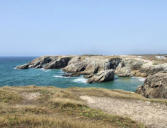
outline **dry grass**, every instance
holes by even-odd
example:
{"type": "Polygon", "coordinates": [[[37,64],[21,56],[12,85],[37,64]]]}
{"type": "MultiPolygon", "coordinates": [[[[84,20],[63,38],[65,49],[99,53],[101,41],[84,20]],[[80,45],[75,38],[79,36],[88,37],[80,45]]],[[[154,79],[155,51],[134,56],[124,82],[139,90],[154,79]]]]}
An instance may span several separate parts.
{"type": "Polygon", "coordinates": [[[160,64],[167,63],[167,59],[157,59],[156,56],[163,56],[167,57],[167,55],[160,55],[156,54],[158,55],[142,55],[143,58],[149,60],[153,61],[154,63],[153,64],[155,65],[160,64]]]}
{"type": "Polygon", "coordinates": [[[121,99],[136,100],[140,100],[154,102],[164,103],[167,104],[167,100],[165,99],[150,99],[146,98],[139,94],[132,92],[120,90],[112,90],[101,88],[81,88],[76,87],[72,88],[68,88],[68,90],[72,91],[74,93],[79,96],[86,95],[92,96],[103,97],[119,98],[121,99]]]}
{"type": "MultiPolygon", "coordinates": [[[[0,128],[140,128],[144,126],[135,122],[128,118],[124,118],[117,116],[113,115],[109,115],[99,110],[92,109],[87,106],[84,101],[79,98],[80,95],[85,95],[106,96],[120,98],[127,98],[127,92],[116,91],[112,91],[105,89],[78,88],[74,88],[62,89],[54,87],[39,87],[35,86],[15,87],[6,87],[0,87],[0,128]]],[[[134,96],[129,96],[132,97],[134,96]]]]}

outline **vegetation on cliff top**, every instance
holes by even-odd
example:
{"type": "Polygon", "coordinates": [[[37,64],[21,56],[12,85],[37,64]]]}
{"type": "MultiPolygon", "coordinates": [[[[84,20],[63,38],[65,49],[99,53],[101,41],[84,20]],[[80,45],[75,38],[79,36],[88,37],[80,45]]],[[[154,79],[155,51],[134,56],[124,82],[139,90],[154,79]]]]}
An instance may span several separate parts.
{"type": "Polygon", "coordinates": [[[99,110],[92,109],[87,106],[85,102],[80,99],[79,96],[84,95],[105,96],[123,98],[130,98],[135,97],[132,95],[136,95],[136,98],[142,98],[136,94],[129,93],[129,95],[125,94],[128,92],[112,91],[104,89],[96,89],[84,88],[86,89],[76,88],[61,89],[54,87],[39,87],[35,86],[15,87],[10,87],[6,86],[0,88],[0,128],[12,128],[16,127],[23,128],[64,128],[120,128],[124,127],[129,128],[139,128],[144,127],[143,125],[135,122],[128,118],[125,118],[113,115],[109,115],[99,110]]]}

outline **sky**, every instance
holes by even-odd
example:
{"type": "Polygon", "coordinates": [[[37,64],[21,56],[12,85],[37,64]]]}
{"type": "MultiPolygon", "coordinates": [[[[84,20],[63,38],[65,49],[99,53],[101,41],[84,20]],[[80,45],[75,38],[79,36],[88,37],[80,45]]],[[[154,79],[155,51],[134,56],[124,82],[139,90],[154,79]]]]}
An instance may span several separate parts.
{"type": "Polygon", "coordinates": [[[153,54],[167,53],[167,0],[0,0],[0,56],[30,56],[53,55],[64,55],[97,54],[109,55],[122,54],[153,54]]]}

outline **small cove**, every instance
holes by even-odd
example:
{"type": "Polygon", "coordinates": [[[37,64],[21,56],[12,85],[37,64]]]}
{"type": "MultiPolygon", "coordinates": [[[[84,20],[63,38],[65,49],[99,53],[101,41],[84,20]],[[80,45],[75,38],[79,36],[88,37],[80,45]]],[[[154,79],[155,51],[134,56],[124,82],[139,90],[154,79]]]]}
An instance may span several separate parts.
{"type": "Polygon", "coordinates": [[[90,84],[86,83],[86,79],[82,76],[76,77],[65,77],[61,75],[63,75],[63,71],[58,69],[50,70],[52,69],[47,70],[43,69],[33,69],[21,70],[17,70],[14,68],[18,65],[20,65],[28,62],[35,58],[33,57],[1,57],[0,60],[0,86],[8,85],[11,86],[24,86],[28,85],[47,86],[54,86],[62,88],[75,87],[95,87],[99,88],[116,89],[120,89],[134,92],[138,86],[142,85],[144,79],[142,78],[133,77],[131,78],[126,77],[124,78],[116,76],[115,75],[115,80],[113,81],[101,83],[96,83],[90,84]]]}

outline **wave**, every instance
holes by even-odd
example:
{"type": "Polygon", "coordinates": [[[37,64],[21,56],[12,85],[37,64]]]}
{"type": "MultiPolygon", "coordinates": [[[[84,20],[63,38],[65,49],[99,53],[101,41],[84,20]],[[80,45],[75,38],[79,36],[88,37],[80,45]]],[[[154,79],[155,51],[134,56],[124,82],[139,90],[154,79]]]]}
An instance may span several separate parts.
{"type": "Polygon", "coordinates": [[[51,70],[42,68],[40,70],[45,72],[49,72],[51,70]]]}
{"type": "Polygon", "coordinates": [[[59,78],[68,78],[70,77],[66,77],[61,75],[55,75],[52,77],[59,78]]]}
{"type": "Polygon", "coordinates": [[[84,77],[80,77],[75,79],[72,81],[79,83],[87,83],[87,79],[83,78],[84,77]]]}
{"type": "Polygon", "coordinates": [[[52,76],[58,78],[63,78],[63,76],[57,75],[52,76]]]}
{"type": "Polygon", "coordinates": [[[131,78],[135,78],[142,82],[144,82],[146,78],[140,77],[133,77],[131,78]]]}

